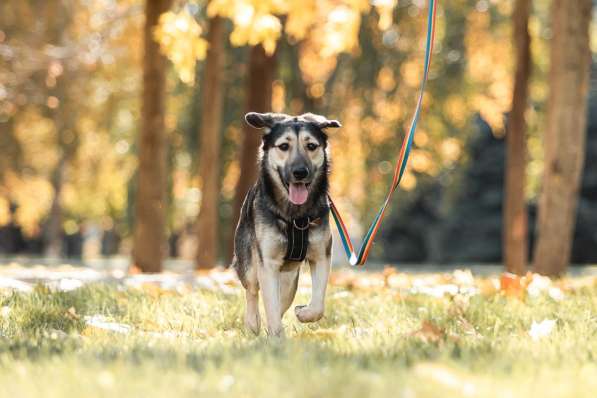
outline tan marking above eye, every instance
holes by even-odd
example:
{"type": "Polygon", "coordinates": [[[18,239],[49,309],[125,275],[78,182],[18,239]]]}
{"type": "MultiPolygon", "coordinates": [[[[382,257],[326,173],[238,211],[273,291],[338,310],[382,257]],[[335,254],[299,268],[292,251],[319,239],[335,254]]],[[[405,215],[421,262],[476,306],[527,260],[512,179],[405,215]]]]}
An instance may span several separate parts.
{"type": "Polygon", "coordinates": [[[294,140],[294,134],[290,132],[287,132],[282,136],[277,139],[275,143],[275,146],[278,146],[283,143],[292,143],[294,140]]]}
{"type": "Polygon", "coordinates": [[[299,138],[304,147],[306,147],[310,142],[319,146],[319,142],[309,131],[305,130],[301,130],[299,133],[299,138]]]}

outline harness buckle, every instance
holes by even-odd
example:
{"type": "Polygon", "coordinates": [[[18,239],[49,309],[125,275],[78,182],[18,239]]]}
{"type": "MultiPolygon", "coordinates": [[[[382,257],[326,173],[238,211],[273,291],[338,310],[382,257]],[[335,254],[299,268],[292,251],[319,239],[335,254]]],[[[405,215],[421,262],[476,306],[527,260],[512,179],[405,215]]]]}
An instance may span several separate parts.
{"type": "Polygon", "coordinates": [[[297,225],[296,220],[297,219],[293,219],[292,222],[294,227],[299,230],[302,231],[309,229],[311,222],[309,217],[307,217],[307,222],[304,227],[301,227],[297,225]]]}

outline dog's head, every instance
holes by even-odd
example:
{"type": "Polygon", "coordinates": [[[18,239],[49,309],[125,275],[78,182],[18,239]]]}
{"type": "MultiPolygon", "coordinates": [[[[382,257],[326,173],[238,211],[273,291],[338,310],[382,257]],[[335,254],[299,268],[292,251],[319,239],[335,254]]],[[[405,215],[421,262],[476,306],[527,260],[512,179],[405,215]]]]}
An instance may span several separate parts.
{"type": "Polygon", "coordinates": [[[342,127],[337,120],[329,120],[322,116],[309,113],[298,116],[292,116],[275,113],[260,113],[251,112],[244,117],[249,125],[263,130],[263,160],[271,177],[282,189],[283,193],[292,204],[299,206],[307,202],[311,189],[311,185],[327,173],[327,136],[324,129],[342,127]]]}

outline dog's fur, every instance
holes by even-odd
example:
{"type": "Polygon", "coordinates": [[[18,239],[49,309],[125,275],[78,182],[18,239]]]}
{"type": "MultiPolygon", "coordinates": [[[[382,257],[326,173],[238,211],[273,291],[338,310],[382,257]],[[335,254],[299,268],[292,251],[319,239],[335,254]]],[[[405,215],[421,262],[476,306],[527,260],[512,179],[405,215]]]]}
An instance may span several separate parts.
{"type": "Polygon", "coordinates": [[[312,297],[308,306],[295,306],[295,313],[300,322],[313,322],[320,319],[324,312],[324,299],[331,263],[331,249],[332,241],[329,222],[328,185],[329,154],[325,129],[331,127],[340,127],[340,123],[318,115],[309,114],[293,117],[285,114],[265,113],[248,113],[245,117],[247,123],[256,128],[263,129],[263,141],[259,161],[260,170],[257,182],[249,191],[242,206],[239,222],[236,230],[233,265],[246,291],[245,325],[257,335],[260,330],[260,319],[258,301],[259,290],[262,294],[269,335],[278,336],[283,335],[282,318],[294,299],[297,287],[301,262],[284,261],[287,245],[287,229],[289,220],[305,217],[319,222],[310,225],[308,249],[306,259],[310,267],[312,282],[312,297]],[[289,195],[289,185],[298,182],[306,182],[308,193],[307,201],[300,205],[292,204],[289,195]],[[308,170],[308,177],[297,180],[297,172],[300,168],[308,170]]]}

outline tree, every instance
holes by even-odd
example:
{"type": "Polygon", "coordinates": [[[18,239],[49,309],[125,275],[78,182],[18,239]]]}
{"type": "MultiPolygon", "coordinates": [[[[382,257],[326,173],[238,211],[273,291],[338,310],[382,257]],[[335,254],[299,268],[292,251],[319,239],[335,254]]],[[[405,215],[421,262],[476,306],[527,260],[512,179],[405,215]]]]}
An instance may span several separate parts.
{"type": "Polygon", "coordinates": [[[516,68],[511,109],[508,118],[506,129],[505,199],[504,204],[503,221],[504,225],[503,248],[504,260],[507,271],[521,275],[525,272],[528,253],[527,239],[528,229],[528,218],[525,203],[526,145],[526,124],[525,115],[528,99],[528,85],[531,68],[530,36],[528,30],[528,23],[531,6],[531,0],[516,0],[512,17],[513,31],[513,40],[515,48],[515,62],[516,68]]]}
{"type": "Polygon", "coordinates": [[[114,123],[118,112],[136,113],[135,97],[139,86],[136,78],[131,85],[131,77],[139,70],[142,12],[131,0],[107,6],[105,2],[93,1],[86,2],[55,0],[41,2],[37,0],[25,0],[17,2],[2,2],[0,10],[0,87],[0,145],[5,155],[0,163],[0,180],[1,202],[15,204],[14,220],[23,230],[25,237],[32,240],[32,250],[53,256],[62,255],[63,229],[73,232],[81,220],[96,222],[105,217],[120,220],[126,206],[126,182],[133,173],[135,160],[131,152],[114,148],[116,142],[126,143],[136,132],[133,116],[122,123],[114,123]],[[36,29],[23,28],[36,24],[36,29]]]}
{"type": "Polygon", "coordinates": [[[551,41],[550,68],[549,82],[550,86],[545,137],[545,165],[539,204],[538,227],[538,241],[535,249],[534,268],[537,272],[547,275],[560,275],[564,273],[569,263],[578,199],[579,187],[585,152],[586,118],[590,63],[589,29],[592,1],[588,0],[569,1],[565,0],[553,0],[551,13],[553,37],[551,41]]]}
{"type": "MultiPolygon", "coordinates": [[[[60,153],[58,161],[52,173],[50,180],[54,193],[46,224],[44,240],[46,245],[44,255],[54,258],[61,257],[63,250],[63,213],[62,196],[66,171],[76,149],[73,144],[75,135],[74,130],[76,117],[73,109],[68,109],[71,101],[68,91],[68,87],[71,77],[58,76],[54,87],[48,90],[48,94],[57,99],[56,106],[52,105],[48,111],[49,115],[54,122],[57,143],[60,153]]],[[[71,16],[68,8],[48,2],[45,9],[45,20],[50,21],[55,21],[54,24],[49,24],[46,28],[49,39],[54,45],[61,46],[65,43],[71,16]]]]}
{"type": "Polygon", "coordinates": [[[159,17],[170,8],[172,0],[146,0],[145,13],[143,75],[143,88],[139,145],[138,187],[137,186],[133,256],[134,264],[145,272],[161,272],[165,232],[166,157],[165,107],[166,65],[166,59],[160,52],[159,45],[154,38],[154,30],[158,25],[159,17]]]}
{"type": "MultiPolygon", "coordinates": [[[[247,111],[260,112],[267,112],[271,110],[272,94],[272,84],[275,77],[276,65],[275,54],[268,55],[261,45],[257,45],[250,49],[249,62],[249,70],[247,76],[247,111]]],[[[233,213],[233,226],[237,223],[241,207],[246,194],[257,178],[257,154],[259,146],[261,142],[261,133],[246,123],[243,128],[243,133],[242,144],[240,152],[240,175],[236,186],[233,213]]]]}
{"type": "MultiPolygon", "coordinates": [[[[54,74],[54,81],[43,91],[48,97],[48,108],[44,113],[53,121],[56,138],[56,146],[59,153],[57,162],[51,173],[50,180],[53,191],[52,203],[48,214],[44,232],[45,250],[45,255],[54,258],[60,257],[63,253],[63,192],[66,180],[66,174],[76,154],[78,145],[77,122],[77,115],[78,111],[74,101],[75,96],[72,90],[73,82],[77,81],[78,69],[78,61],[71,59],[64,60],[54,60],[54,69],[61,71],[54,74]]],[[[66,47],[69,39],[72,39],[73,11],[71,6],[57,2],[47,2],[43,10],[46,37],[49,42],[58,47],[66,47]]]]}
{"type": "Polygon", "coordinates": [[[63,93],[59,98],[64,98],[62,106],[52,115],[56,125],[57,139],[60,152],[58,162],[53,171],[50,180],[54,194],[48,217],[45,233],[45,255],[53,258],[57,258],[61,256],[63,252],[63,211],[62,194],[65,183],[67,168],[74,158],[77,150],[78,142],[75,123],[77,111],[72,109],[72,101],[68,95],[63,93]]]}
{"type": "Polygon", "coordinates": [[[201,206],[198,221],[198,246],[196,260],[197,268],[211,268],[216,265],[218,245],[218,203],[220,188],[220,177],[221,127],[222,122],[223,96],[222,86],[224,62],[224,19],[215,15],[209,22],[208,40],[209,44],[201,89],[202,93],[201,110],[201,126],[199,132],[199,172],[202,184],[201,206]]]}

